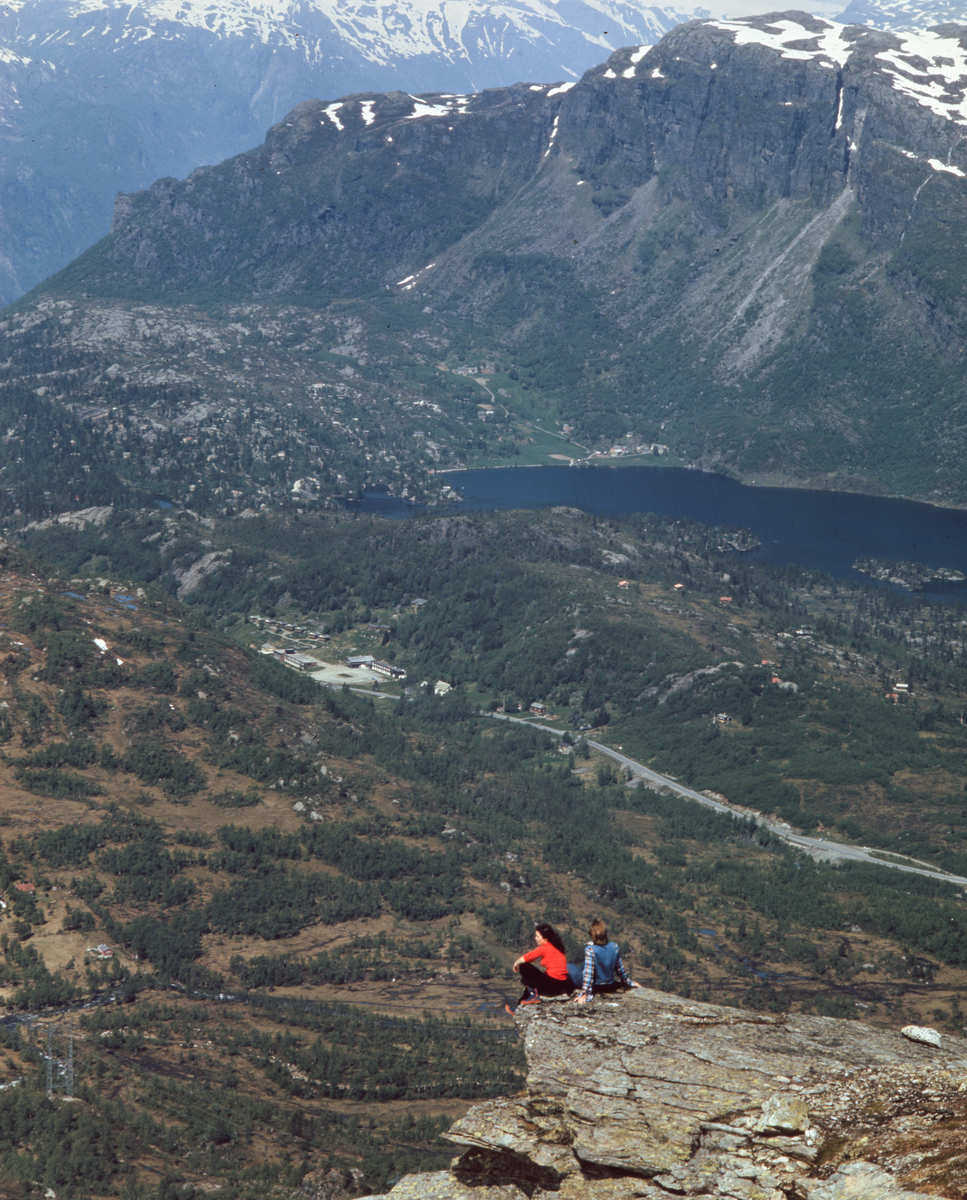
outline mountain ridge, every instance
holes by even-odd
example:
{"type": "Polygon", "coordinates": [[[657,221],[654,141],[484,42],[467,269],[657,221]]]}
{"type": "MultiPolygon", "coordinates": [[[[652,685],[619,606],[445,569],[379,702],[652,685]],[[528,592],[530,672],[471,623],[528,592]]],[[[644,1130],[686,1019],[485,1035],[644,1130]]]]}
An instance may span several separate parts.
{"type": "Polygon", "coordinates": [[[312,0],[172,4],[159,0],[132,5],[113,0],[34,0],[0,7],[0,121],[5,189],[0,228],[0,303],[10,302],[106,233],[115,191],[133,191],[167,175],[185,176],[202,163],[214,163],[260,142],[269,126],[305,97],[390,89],[471,91],[528,78],[575,77],[602,53],[626,40],[654,41],[681,18],[676,13],[619,0],[594,5],[575,0],[565,11],[542,0],[511,0],[455,6],[418,0],[377,8],[312,0]]]}
{"type": "Polygon", "coordinates": [[[967,501],[967,390],[963,354],[967,305],[962,198],[967,171],[967,26],[910,35],[837,25],[800,13],[680,25],[653,48],[626,47],[573,83],[517,86],[474,95],[389,93],[301,103],[254,151],[119,199],[112,234],[12,310],[6,328],[12,371],[26,383],[34,345],[92,351],[89,371],[71,376],[69,393],[114,395],[158,377],[158,343],[126,315],[131,306],[204,308],[199,348],[174,368],[218,406],[238,387],[281,400],[281,385],[260,374],[251,347],[264,345],[268,314],[288,402],[325,429],[337,460],[345,422],[319,399],[329,387],[353,390],[368,463],[366,485],[397,486],[366,412],[408,427],[429,408],[424,464],[463,466],[486,431],[479,410],[489,391],[489,420],[520,439],[528,422],[601,449],[627,434],[638,444],[668,444],[679,462],[762,481],[890,492],[957,504],[967,501]],[[485,365],[497,385],[459,381],[485,365]],[[216,333],[226,356],[202,348],[216,333]]]}
{"type": "MultiPolygon", "coordinates": [[[[593,3],[575,0],[563,8],[546,0],[508,0],[449,5],[439,0],[409,0],[403,5],[336,5],[327,0],[309,0],[172,4],[164,0],[125,5],[116,0],[16,0],[0,7],[0,118],[6,186],[0,231],[0,303],[10,302],[106,233],[114,191],[136,190],[165,175],[185,176],[202,163],[213,163],[260,142],[266,129],[305,97],[331,98],[358,92],[470,92],[527,80],[577,79],[597,58],[625,44],[651,45],[678,23],[711,13],[650,6],[622,0],[593,3]]],[[[887,28],[918,28],[966,17],[956,6],[905,4],[849,9],[839,18],[887,28]]]]}

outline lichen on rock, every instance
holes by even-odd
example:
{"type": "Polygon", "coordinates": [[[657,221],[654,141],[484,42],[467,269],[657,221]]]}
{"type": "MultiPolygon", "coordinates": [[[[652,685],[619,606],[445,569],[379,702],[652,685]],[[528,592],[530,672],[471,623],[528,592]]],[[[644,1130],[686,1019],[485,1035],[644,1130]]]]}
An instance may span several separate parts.
{"type": "Polygon", "coordinates": [[[924,1200],[927,1196],[961,1197],[967,1194],[967,1168],[962,1149],[967,1120],[967,1043],[947,1038],[940,1049],[912,1042],[896,1031],[841,1020],[796,1014],[777,1016],[693,1002],[644,988],[593,1006],[547,1003],[517,1015],[530,1067],[523,1095],[475,1106],[452,1127],[447,1137],[465,1150],[448,1171],[405,1177],[389,1194],[395,1200],[651,1200],[672,1195],[747,1200],[924,1200]]]}

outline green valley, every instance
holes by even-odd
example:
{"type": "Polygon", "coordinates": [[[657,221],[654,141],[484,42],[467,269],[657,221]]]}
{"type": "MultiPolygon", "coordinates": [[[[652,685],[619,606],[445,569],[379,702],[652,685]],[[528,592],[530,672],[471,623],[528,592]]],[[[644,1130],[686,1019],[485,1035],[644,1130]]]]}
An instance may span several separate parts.
{"type": "Polygon", "coordinates": [[[0,985],[7,1008],[6,1051],[0,1119],[10,1131],[0,1167],[12,1196],[36,1178],[68,1195],[150,1197],[216,1180],[227,1196],[289,1196],[304,1176],[358,1195],[419,1164],[449,1160],[438,1132],[475,1099],[515,1090],[522,1062],[502,1005],[513,993],[509,964],[539,918],[560,926],[575,959],[591,916],[604,915],[640,981],[683,994],[775,1011],[798,1008],[896,1025],[913,1019],[960,1030],[967,903],[939,879],[814,860],[786,846],[754,821],[715,813],[661,792],[634,787],[587,743],[600,740],[730,802],[962,874],[965,865],[962,613],[805,574],[744,568],[720,556],[721,533],[676,520],[601,521],[572,512],[435,515],[399,524],[364,518],[273,514],[226,522],[158,509],[110,514],[99,524],[28,529],[5,552],[0,586],[2,707],[0,985]],[[403,665],[407,679],[371,686],[346,667],[330,689],[258,652],[266,638],[337,664],[355,650],[403,665]],[[177,564],[199,552],[223,556],[183,603],[175,598],[177,564]],[[495,708],[526,710],[540,700],[565,736],[492,720],[495,708]],[[72,1019],[75,1107],[62,1102],[72,1019]],[[45,1100],[47,1040],[52,1046],[54,1101],[45,1100]]]}

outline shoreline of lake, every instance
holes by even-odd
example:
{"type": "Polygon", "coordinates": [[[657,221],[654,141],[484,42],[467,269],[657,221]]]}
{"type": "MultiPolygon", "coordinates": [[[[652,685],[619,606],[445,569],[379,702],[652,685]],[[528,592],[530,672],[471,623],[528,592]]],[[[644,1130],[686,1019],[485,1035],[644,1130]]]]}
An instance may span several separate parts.
{"type": "MultiPolygon", "coordinates": [[[[556,463],[503,463],[486,466],[458,466],[433,469],[436,476],[446,476],[491,471],[574,469],[594,469],[621,470],[636,469],[652,471],[685,471],[726,479],[744,488],[770,488],[782,491],[795,492],[799,491],[838,495],[863,497],[882,500],[896,500],[943,510],[967,513],[967,504],[961,506],[951,502],[843,488],[829,488],[805,480],[796,483],[762,482],[755,479],[739,479],[708,468],[694,465],[667,465],[662,462],[646,463],[641,461],[647,454],[614,459],[602,458],[598,460],[577,459],[556,463]]],[[[427,511],[446,506],[423,505],[427,511]]]]}
{"type": "MultiPolygon", "coordinates": [[[[781,568],[794,565],[855,583],[873,582],[853,565],[859,559],[905,561],[967,575],[967,510],[894,497],[820,489],[741,483],[719,473],[698,468],[604,462],[593,465],[503,465],[495,467],[437,471],[436,476],[450,485],[460,497],[444,506],[423,506],[381,493],[371,493],[351,507],[391,519],[407,519],[424,514],[570,507],[598,517],[618,519],[642,512],[695,521],[706,526],[748,530],[758,543],[752,549],[730,551],[742,561],[781,568]]],[[[934,602],[967,602],[967,581],[937,578],[916,595],[934,602]]]]}

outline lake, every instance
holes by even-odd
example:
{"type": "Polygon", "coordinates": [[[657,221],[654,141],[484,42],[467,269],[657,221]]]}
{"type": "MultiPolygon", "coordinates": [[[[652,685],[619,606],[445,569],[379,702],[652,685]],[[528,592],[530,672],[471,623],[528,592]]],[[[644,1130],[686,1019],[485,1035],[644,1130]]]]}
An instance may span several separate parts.
{"type": "MultiPolygon", "coordinates": [[[[720,475],[679,468],[643,467],[553,467],[484,469],[438,473],[462,497],[457,509],[490,510],[570,506],[594,515],[615,517],[639,511],[689,519],[708,525],[738,526],[751,530],[762,544],[742,557],[749,561],[777,566],[796,564],[844,579],[865,580],[851,565],[859,557],[896,559],[967,572],[967,512],[910,501],[850,493],[746,486],[720,475]]],[[[360,508],[390,517],[401,517],[424,511],[391,498],[368,495],[360,508]]],[[[967,602],[967,583],[930,582],[923,594],[931,599],[967,602]]]]}

